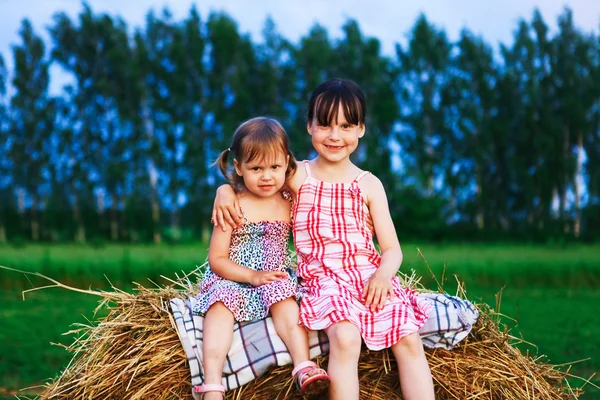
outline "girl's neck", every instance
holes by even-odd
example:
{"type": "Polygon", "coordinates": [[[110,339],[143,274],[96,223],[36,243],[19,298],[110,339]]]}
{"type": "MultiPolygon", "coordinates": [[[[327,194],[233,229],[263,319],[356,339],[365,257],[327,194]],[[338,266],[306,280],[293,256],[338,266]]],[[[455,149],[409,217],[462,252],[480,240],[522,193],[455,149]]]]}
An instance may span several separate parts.
{"type": "Polygon", "coordinates": [[[275,192],[273,195],[266,197],[260,196],[246,189],[242,189],[238,194],[239,199],[240,198],[245,198],[253,202],[259,203],[260,202],[264,202],[266,203],[271,202],[278,199],[281,195],[280,191],[275,192]]]}
{"type": "Polygon", "coordinates": [[[317,179],[333,183],[342,183],[353,179],[359,170],[350,160],[349,158],[336,162],[330,162],[318,156],[312,162],[312,169],[316,174],[317,179]]]}
{"type": "Polygon", "coordinates": [[[239,204],[247,221],[250,222],[268,221],[270,222],[277,221],[290,222],[290,202],[284,199],[279,191],[272,195],[267,197],[257,195],[247,190],[238,193],[239,204]]]}

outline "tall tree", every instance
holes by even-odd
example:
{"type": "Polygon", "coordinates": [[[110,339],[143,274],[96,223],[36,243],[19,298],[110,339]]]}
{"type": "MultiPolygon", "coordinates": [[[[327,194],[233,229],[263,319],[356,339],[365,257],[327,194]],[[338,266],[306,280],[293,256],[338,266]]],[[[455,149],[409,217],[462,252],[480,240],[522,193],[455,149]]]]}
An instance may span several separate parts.
{"type": "MultiPolygon", "coordinates": [[[[503,47],[502,52],[504,59],[504,74],[508,77],[503,82],[516,84],[518,95],[509,106],[513,112],[511,125],[508,134],[510,173],[510,195],[507,199],[511,209],[511,219],[520,226],[538,230],[543,229],[550,218],[552,197],[556,182],[552,176],[556,174],[560,166],[550,164],[556,142],[557,130],[552,109],[552,92],[550,74],[548,29],[540,15],[536,10],[531,26],[522,19],[515,34],[515,40],[512,48],[503,47]]],[[[504,103],[510,99],[503,99],[504,103]]]]}
{"type": "MultiPolygon", "coordinates": [[[[107,15],[96,15],[86,3],[79,17],[79,25],[74,25],[65,13],[54,15],[55,22],[50,31],[54,41],[53,57],[63,68],[75,77],[75,86],[66,92],[72,96],[71,101],[73,108],[71,115],[78,129],[67,129],[68,133],[77,137],[72,143],[80,144],[83,156],[76,157],[80,175],[74,178],[78,185],[86,186],[84,192],[88,201],[96,196],[96,207],[101,224],[106,209],[110,208],[108,219],[111,240],[119,240],[119,208],[123,208],[123,197],[125,196],[128,166],[128,131],[121,128],[122,122],[119,116],[119,103],[127,100],[131,90],[130,62],[132,52],[129,47],[126,24],[121,20],[115,20],[107,15]]],[[[84,240],[85,235],[80,226],[78,238],[84,240]]],[[[75,202],[80,202],[80,196],[75,195],[75,202]]],[[[74,208],[80,207],[76,203],[74,208]]]]}
{"type": "Polygon", "coordinates": [[[209,181],[208,170],[212,157],[208,143],[210,139],[205,129],[205,122],[207,113],[205,56],[207,41],[201,18],[196,9],[192,7],[188,16],[181,26],[182,34],[181,70],[177,72],[186,80],[185,90],[182,94],[180,119],[183,127],[185,151],[183,162],[187,169],[187,178],[183,180],[185,191],[187,195],[187,208],[188,214],[184,216],[182,211],[182,220],[187,222],[188,228],[194,228],[203,233],[207,234],[210,223],[210,206],[213,195],[213,189],[209,181]]]}
{"type": "Polygon", "coordinates": [[[494,160],[490,138],[492,123],[492,116],[495,111],[495,102],[494,89],[497,77],[492,50],[482,39],[475,36],[468,30],[463,30],[457,45],[457,54],[452,59],[452,68],[450,78],[442,96],[442,101],[448,109],[447,124],[453,131],[446,139],[452,144],[447,147],[450,151],[444,155],[445,173],[444,182],[450,193],[451,202],[457,201],[464,205],[458,210],[462,217],[475,224],[479,230],[484,229],[486,217],[493,217],[496,211],[490,209],[490,200],[497,195],[493,176],[496,164],[494,160]],[[462,200],[456,200],[459,194],[462,200]]]}
{"type": "MultiPolygon", "coordinates": [[[[72,74],[74,82],[64,88],[65,101],[61,106],[60,151],[63,159],[69,160],[64,171],[64,180],[69,189],[72,200],[72,214],[75,227],[75,242],[84,243],[89,237],[86,227],[86,216],[96,208],[104,209],[103,195],[96,199],[96,207],[94,207],[95,191],[101,177],[102,136],[95,108],[91,104],[94,100],[95,57],[97,50],[95,42],[88,40],[65,13],[58,13],[53,16],[54,23],[49,29],[53,43],[52,57],[59,65],[72,74]]],[[[84,4],[84,9],[80,15],[81,26],[87,24],[93,17],[90,7],[84,4]]]]}
{"type": "MultiPolygon", "coordinates": [[[[558,19],[559,32],[552,41],[552,79],[555,91],[555,112],[560,121],[562,138],[560,146],[553,157],[561,161],[560,174],[555,178],[558,182],[559,192],[559,204],[561,219],[565,219],[566,210],[570,208],[567,203],[567,191],[572,190],[574,197],[574,203],[572,208],[573,234],[578,237],[581,232],[581,203],[582,189],[579,182],[583,179],[582,167],[584,147],[584,137],[593,129],[591,117],[594,105],[598,97],[598,91],[594,84],[594,48],[593,41],[583,36],[574,26],[572,12],[567,8],[558,19]]],[[[566,229],[571,227],[564,221],[566,229]]]]}
{"type": "Polygon", "coordinates": [[[16,92],[10,102],[12,116],[11,123],[11,143],[8,155],[12,162],[14,183],[19,197],[19,208],[22,216],[25,217],[25,198],[29,199],[31,205],[29,209],[29,237],[35,241],[40,240],[39,210],[42,193],[42,184],[47,183],[47,169],[50,162],[49,142],[54,128],[54,102],[48,95],[48,88],[49,80],[48,71],[49,61],[45,54],[45,46],[41,38],[36,35],[29,21],[26,19],[22,22],[20,32],[21,44],[12,47],[15,64],[14,76],[12,82],[16,92]]]}
{"type": "MultiPolygon", "coordinates": [[[[192,9],[187,20],[180,23],[175,22],[166,8],[158,18],[151,12],[147,18],[146,31],[137,35],[138,62],[144,79],[143,90],[143,110],[145,121],[146,140],[150,141],[148,162],[155,224],[159,224],[158,209],[158,193],[164,191],[163,205],[170,211],[170,237],[177,241],[180,237],[181,231],[180,214],[183,203],[182,194],[194,188],[188,182],[198,178],[198,174],[205,176],[206,168],[203,162],[207,159],[203,156],[205,143],[202,131],[202,124],[206,111],[204,103],[204,74],[203,57],[205,40],[201,32],[200,20],[196,10],[192,9]],[[187,161],[193,162],[191,174],[187,161]]],[[[160,235],[155,231],[155,241],[160,241],[160,235]]]]}
{"type": "MultiPolygon", "coordinates": [[[[137,75],[136,94],[134,103],[131,108],[134,132],[143,133],[138,142],[136,157],[139,166],[144,173],[138,176],[135,183],[138,190],[134,197],[138,195],[143,198],[146,193],[150,203],[150,209],[152,224],[152,239],[155,244],[160,244],[162,240],[161,225],[161,206],[158,183],[158,172],[157,167],[161,162],[161,151],[160,144],[155,134],[155,122],[157,115],[153,112],[154,103],[151,88],[155,83],[152,64],[150,63],[151,53],[146,37],[148,32],[136,31],[134,39],[135,47],[134,67],[137,75]],[[144,194],[143,186],[147,189],[144,194]]],[[[148,14],[145,29],[149,30],[150,21],[154,19],[153,14],[148,14]]],[[[138,233],[134,231],[134,237],[137,238],[138,233]]]]}
{"type": "Polygon", "coordinates": [[[588,237],[593,237],[597,238],[600,234],[600,192],[600,86],[600,34],[588,37],[591,44],[593,69],[592,75],[592,91],[596,94],[594,103],[588,117],[590,121],[590,130],[584,137],[583,141],[584,145],[586,160],[583,166],[584,176],[587,186],[587,198],[586,214],[588,237]]]}
{"type": "Polygon", "coordinates": [[[7,71],[2,54],[0,54],[0,204],[2,204],[0,207],[0,244],[5,244],[7,240],[6,223],[6,216],[10,202],[10,182],[12,173],[8,161],[9,130],[9,116],[7,104],[7,91],[6,82],[8,78],[7,71]]]}
{"type": "Polygon", "coordinates": [[[444,122],[444,111],[441,100],[441,95],[448,73],[451,46],[444,31],[430,24],[423,14],[417,20],[409,35],[408,47],[404,49],[397,44],[396,51],[401,73],[397,86],[400,96],[401,132],[399,136],[402,148],[406,156],[403,160],[410,169],[411,175],[416,176],[421,185],[429,194],[433,194],[436,180],[443,172],[441,166],[442,148],[446,143],[448,132],[444,122]]]}

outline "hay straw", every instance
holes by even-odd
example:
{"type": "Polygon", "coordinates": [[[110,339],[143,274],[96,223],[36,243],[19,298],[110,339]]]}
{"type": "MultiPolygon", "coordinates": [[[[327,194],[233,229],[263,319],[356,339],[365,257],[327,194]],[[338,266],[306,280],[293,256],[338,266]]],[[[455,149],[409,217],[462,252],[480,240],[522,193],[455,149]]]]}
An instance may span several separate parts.
{"type": "MultiPolygon", "coordinates": [[[[174,281],[168,286],[150,289],[137,284],[133,295],[117,289],[110,291],[84,291],[103,297],[97,310],[107,310],[108,314],[95,324],[81,324],[69,333],[77,336],[72,345],[65,347],[73,353],[72,361],[58,377],[47,384],[39,399],[132,399],[191,399],[191,379],[184,352],[179,340],[169,306],[169,299],[183,298],[198,291],[188,275],[174,281]]],[[[568,371],[522,353],[513,346],[520,340],[511,336],[507,328],[499,322],[499,315],[486,305],[476,305],[480,311],[480,317],[469,336],[452,350],[439,349],[426,351],[436,390],[436,398],[442,400],[449,399],[541,399],[546,400],[578,398],[582,393],[581,388],[571,388],[566,379],[571,376],[568,371]]],[[[361,399],[384,400],[401,399],[396,364],[390,350],[373,352],[364,347],[359,364],[361,399]]],[[[291,380],[291,366],[277,367],[266,375],[227,394],[227,399],[300,399],[291,380]]],[[[414,275],[403,277],[407,283],[418,286],[418,281],[414,275]]],[[[328,356],[318,357],[318,362],[323,366],[327,366],[328,356]]],[[[81,291],[53,281],[57,287],[81,291]]],[[[459,284],[458,292],[464,294],[464,288],[459,284]]]]}

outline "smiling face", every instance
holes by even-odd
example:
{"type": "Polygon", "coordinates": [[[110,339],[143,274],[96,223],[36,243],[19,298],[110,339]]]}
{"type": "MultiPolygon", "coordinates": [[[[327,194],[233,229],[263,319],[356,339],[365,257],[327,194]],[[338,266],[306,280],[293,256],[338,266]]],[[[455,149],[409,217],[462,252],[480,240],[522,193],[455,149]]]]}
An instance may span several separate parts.
{"type": "Polygon", "coordinates": [[[344,113],[344,108],[340,102],[335,118],[331,118],[331,122],[327,125],[326,122],[319,122],[316,115],[308,125],[308,131],[312,138],[312,143],[314,148],[321,158],[331,163],[337,163],[347,160],[356,149],[360,139],[364,134],[364,124],[354,124],[348,121],[344,113]]]}
{"type": "Polygon", "coordinates": [[[331,79],[319,85],[312,93],[309,101],[307,129],[312,138],[312,143],[320,158],[331,163],[335,163],[347,160],[356,149],[360,138],[365,134],[366,103],[364,94],[358,85],[350,80],[340,79],[331,79]]]}
{"type": "Polygon", "coordinates": [[[234,159],[234,164],[236,172],[243,180],[246,190],[258,197],[264,198],[269,197],[279,192],[285,183],[286,179],[286,172],[288,167],[289,157],[283,151],[278,151],[273,154],[267,154],[260,157],[256,157],[252,160],[239,162],[234,159]]]}

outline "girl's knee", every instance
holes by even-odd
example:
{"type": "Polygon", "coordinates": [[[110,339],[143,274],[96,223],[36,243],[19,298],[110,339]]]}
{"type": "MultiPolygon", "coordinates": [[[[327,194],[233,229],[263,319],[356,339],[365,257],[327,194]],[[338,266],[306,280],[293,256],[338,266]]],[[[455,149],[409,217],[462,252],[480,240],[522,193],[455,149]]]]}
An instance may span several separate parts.
{"type": "Polygon", "coordinates": [[[280,322],[284,322],[289,325],[298,325],[299,317],[299,309],[297,304],[294,299],[288,298],[272,305],[271,306],[270,311],[271,315],[275,321],[280,322]]]}
{"type": "Polygon", "coordinates": [[[395,354],[402,353],[410,355],[415,355],[423,353],[423,344],[421,338],[417,332],[414,332],[400,339],[397,343],[392,346],[392,350],[395,354]]]}
{"type": "Polygon", "coordinates": [[[235,322],[235,318],[231,310],[222,302],[216,302],[210,306],[205,315],[205,321],[208,320],[220,325],[224,324],[233,326],[235,322]]]}
{"type": "Polygon", "coordinates": [[[224,303],[220,301],[213,303],[209,308],[207,312],[211,311],[214,313],[218,312],[222,313],[230,311],[224,303]]]}
{"type": "Polygon", "coordinates": [[[282,300],[278,302],[271,305],[270,309],[271,313],[279,313],[287,315],[295,313],[298,314],[299,312],[299,306],[294,298],[290,297],[282,300]]]}
{"type": "Polygon", "coordinates": [[[348,322],[340,322],[329,327],[326,331],[331,347],[337,349],[341,350],[347,353],[350,352],[360,355],[360,352],[362,344],[362,340],[360,332],[356,326],[348,322]]]}

